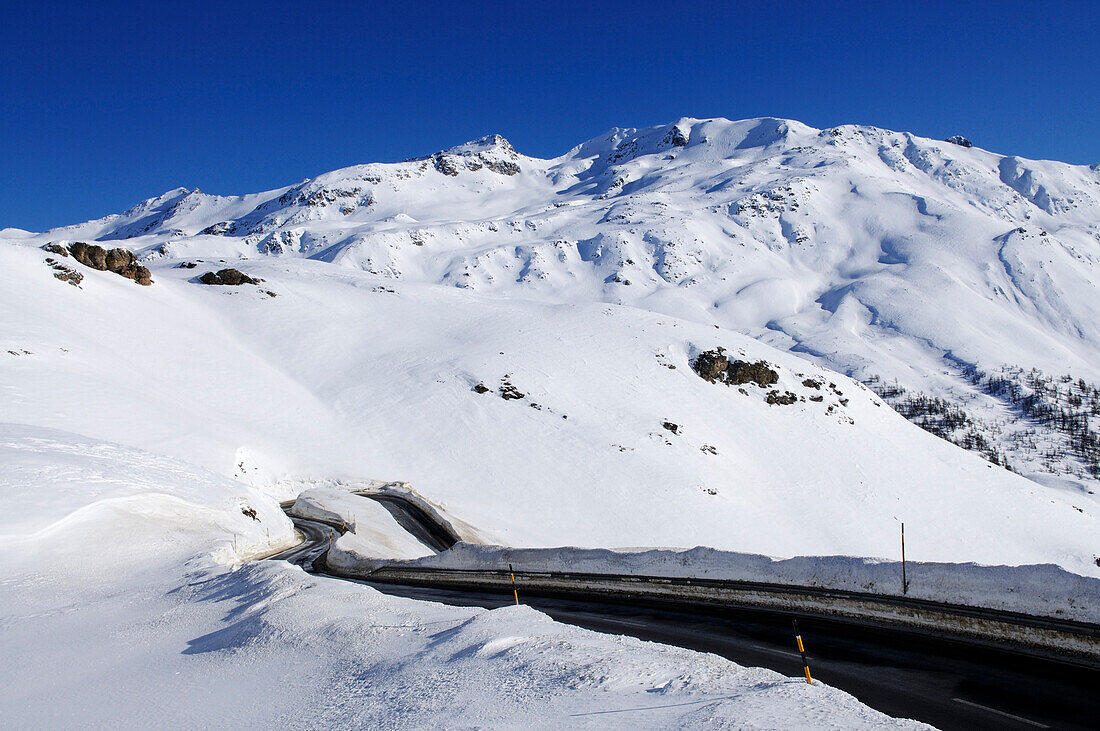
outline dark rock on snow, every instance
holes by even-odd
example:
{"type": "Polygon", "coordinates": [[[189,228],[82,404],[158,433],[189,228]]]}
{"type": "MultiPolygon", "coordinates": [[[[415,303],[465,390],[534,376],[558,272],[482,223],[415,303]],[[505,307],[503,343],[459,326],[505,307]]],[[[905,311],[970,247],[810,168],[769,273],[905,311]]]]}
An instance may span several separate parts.
{"type": "Polygon", "coordinates": [[[96,270],[102,271],[106,271],[106,251],[103,247],[82,242],[75,242],[69,245],[69,251],[76,260],[82,264],[96,270]]]}
{"type": "Polygon", "coordinates": [[[501,397],[506,400],[517,400],[525,398],[525,394],[521,392],[512,384],[507,380],[503,380],[499,390],[501,397]]]}
{"type": "Polygon", "coordinates": [[[453,177],[459,175],[459,169],[455,160],[451,156],[441,155],[433,159],[433,163],[436,170],[445,175],[453,177]]]}
{"type": "Polygon", "coordinates": [[[83,275],[71,267],[65,265],[52,258],[47,258],[46,262],[54,270],[53,277],[78,287],[83,279],[83,275]]]}
{"type": "Polygon", "coordinates": [[[692,364],[692,368],[701,377],[711,382],[719,381],[731,385],[755,383],[763,388],[778,383],[778,374],[767,362],[762,360],[754,363],[738,360],[730,362],[722,347],[701,353],[692,364]]]}
{"type": "Polygon", "coordinates": [[[683,147],[687,146],[689,139],[685,136],[683,131],[678,127],[674,126],[666,135],[663,141],[666,144],[670,144],[677,147],[683,147]]]}
{"type": "Polygon", "coordinates": [[[699,376],[711,382],[718,380],[724,380],[724,375],[729,364],[729,360],[724,356],[722,347],[718,349],[701,353],[691,366],[699,376]]]}
{"type": "Polygon", "coordinates": [[[253,278],[234,268],[228,268],[213,272],[207,272],[200,277],[199,281],[207,285],[214,285],[237,286],[245,284],[257,284],[263,280],[253,278]]]}
{"type": "Polygon", "coordinates": [[[201,235],[224,235],[233,233],[236,225],[234,222],[226,221],[222,221],[207,227],[198,233],[201,235]]]}
{"type": "Polygon", "coordinates": [[[738,360],[730,364],[726,371],[728,382],[732,384],[744,384],[752,382],[762,387],[770,386],[778,382],[778,373],[769,367],[768,363],[762,360],[752,363],[738,360]]]}
{"type": "Polygon", "coordinates": [[[68,246],[68,251],[76,261],[90,268],[100,271],[110,271],[126,278],[134,280],[138,284],[145,286],[152,284],[151,273],[147,268],[137,263],[137,257],[133,252],[122,248],[115,248],[108,250],[100,246],[83,242],[74,242],[68,246]]]}
{"type": "Polygon", "coordinates": [[[504,160],[486,160],[485,165],[488,169],[496,173],[507,176],[513,176],[519,173],[520,169],[518,165],[512,162],[504,160]]]}
{"type": "Polygon", "coordinates": [[[782,394],[775,390],[771,390],[766,397],[766,402],[771,405],[790,405],[796,402],[798,398],[794,393],[787,391],[782,394]]]}

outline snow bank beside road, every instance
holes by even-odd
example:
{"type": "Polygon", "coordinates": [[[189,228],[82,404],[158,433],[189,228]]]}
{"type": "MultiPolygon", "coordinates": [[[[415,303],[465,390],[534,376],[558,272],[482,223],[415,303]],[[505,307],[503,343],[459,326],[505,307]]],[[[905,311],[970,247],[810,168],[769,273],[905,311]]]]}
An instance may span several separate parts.
{"type": "Polygon", "coordinates": [[[920,723],[891,719],[831,687],[763,669],[745,668],[716,656],[562,625],[527,607],[461,608],[390,597],[363,585],[311,576],[285,563],[259,561],[232,571],[221,566],[196,571],[159,564],[125,577],[106,570],[80,589],[80,605],[73,607],[71,591],[49,592],[25,579],[17,586],[35,601],[35,611],[16,612],[7,601],[0,601],[0,618],[9,630],[0,635],[0,686],[21,700],[6,708],[5,722],[19,728],[110,727],[149,728],[149,698],[156,698],[158,724],[243,729],[286,728],[641,728],[928,728],[920,723]]]}
{"type": "Polygon", "coordinates": [[[460,542],[438,555],[415,541],[377,502],[333,486],[302,491],[292,511],[296,515],[349,526],[352,530],[335,543],[329,553],[328,565],[336,571],[354,574],[383,566],[468,570],[499,570],[511,566],[520,571],[628,576],[647,576],[755,582],[832,589],[928,600],[1100,624],[1100,580],[1071,573],[1055,565],[989,566],[974,564],[907,562],[908,593],[903,593],[901,564],[897,561],[843,556],[806,556],[785,559],[699,547],[688,550],[654,549],[516,548],[460,542]],[[413,553],[398,547],[412,545],[413,553]]]}
{"type": "MultiPolygon", "coordinates": [[[[902,597],[900,562],[840,556],[802,557],[775,559],[762,555],[730,552],[701,547],[685,551],[655,549],[638,551],[576,548],[530,549],[458,544],[449,551],[398,565],[414,567],[473,570],[498,570],[512,565],[518,571],[672,577],[755,582],[834,589],[902,597]]],[[[909,586],[907,597],[1100,624],[1100,580],[1074,574],[1052,565],[998,566],[921,562],[907,563],[909,586]]],[[[351,551],[336,560],[344,567],[372,568],[383,564],[371,561],[370,554],[351,551]]]]}
{"type": "Polygon", "coordinates": [[[106,539],[97,545],[97,560],[135,550],[133,544],[145,541],[143,549],[165,554],[192,547],[199,536],[219,562],[234,563],[285,548],[295,541],[293,526],[273,500],[254,488],[171,458],[154,455],[141,450],[62,431],[15,424],[0,424],[0,545],[23,540],[40,545],[62,542],[67,533],[94,529],[106,539]]]}
{"type": "Polygon", "coordinates": [[[433,551],[424,545],[401,527],[385,507],[373,500],[336,488],[314,488],[299,495],[290,511],[298,517],[343,525],[349,530],[333,544],[331,554],[336,555],[352,553],[359,556],[369,556],[381,559],[414,559],[431,555],[433,551]]]}
{"type": "Polygon", "coordinates": [[[491,544],[500,542],[487,538],[480,529],[463,521],[423,496],[408,481],[393,481],[345,478],[306,478],[299,477],[279,480],[272,488],[286,499],[295,498],[308,491],[319,489],[333,490],[338,493],[365,496],[390,496],[414,505],[445,531],[457,540],[473,544],[491,544]]]}

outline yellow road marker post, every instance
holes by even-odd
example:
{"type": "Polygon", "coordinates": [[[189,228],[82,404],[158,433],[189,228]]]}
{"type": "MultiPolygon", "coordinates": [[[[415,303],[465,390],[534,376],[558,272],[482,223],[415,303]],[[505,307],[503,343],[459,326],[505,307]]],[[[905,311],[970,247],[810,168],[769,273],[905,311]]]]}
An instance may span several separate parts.
{"type": "Polygon", "coordinates": [[[518,591],[516,587],[514,572],[512,565],[513,564],[509,564],[509,569],[513,590],[515,602],[516,605],[519,605],[518,595],[518,591]]]}
{"type": "Polygon", "coordinates": [[[809,666],[806,657],[802,638],[799,629],[797,620],[792,620],[793,625],[796,636],[796,640],[802,663],[807,684],[812,684],[812,679],[809,666]]]}

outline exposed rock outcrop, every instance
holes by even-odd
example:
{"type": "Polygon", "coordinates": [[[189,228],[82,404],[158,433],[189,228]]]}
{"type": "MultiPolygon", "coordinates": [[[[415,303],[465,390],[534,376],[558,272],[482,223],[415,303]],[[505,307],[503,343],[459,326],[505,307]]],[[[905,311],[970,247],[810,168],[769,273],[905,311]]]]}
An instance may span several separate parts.
{"type": "Polygon", "coordinates": [[[71,254],[76,260],[87,267],[101,271],[106,271],[106,249],[100,246],[83,242],[74,242],[68,247],[71,254]]]}
{"type": "Polygon", "coordinates": [[[797,395],[789,391],[782,393],[776,390],[773,390],[767,393],[766,402],[770,405],[790,405],[795,403],[798,399],[797,395]]]}
{"type": "Polygon", "coordinates": [[[214,272],[207,272],[199,277],[199,281],[207,285],[240,286],[238,285],[249,284],[256,285],[264,280],[253,278],[234,268],[227,268],[214,272]]]}
{"type": "Polygon", "coordinates": [[[762,388],[778,383],[778,373],[770,367],[768,363],[762,360],[752,363],[738,360],[733,362],[727,367],[726,374],[729,383],[737,385],[750,383],[754,383],[762,388]]]}
{"type": "Polygon", "coordinates": [[[210,225],[198,233],[201,235],[228,235],[233,233],[236,227],[236,223],[229,221],[223,221],[210,225]]]}
{"type": "Polygon", "coordinates": [[[729,365],[729,360],[724,354],[724,348],[718,349],[701,353],[692,364],[692,367],[699,376],[711,382],[725,379],[725,372],[729,365]]]}
{"type": "Polygon", "coordinates": [[[55,278],[78,287],[83,279],[83,275],[73,268],[59,262],[52,258],[47,258],[46,263],[54,270],[53,274],[55,278]]]}
{"type": "Polygon", "coordinates": [[[501,397],[506,400],[517,400],[525,398],[525,394],[521,392],[508,380],[503,380],[499,390],[501,397]]]}
{"type": "Polygon", "coordinates": [[[662,140],[663,144],[670,145],[677,147],[683,147],[687,146],[689,141],[688,137],[682,129],[678,126],[673,126],[662,140]]]}
{"type": "MultiPolygon", "coordinates": [[[[109,271],[132,280],[141,285],[147,286],[153,283],[150,271],[145,267],[137,263],[137,257],[133,252],[122,248],[105,249],[104,247],[83,242],[74,242],[68,245],[68,252],[80,264],[99,271],[109,271]]],[[[45,246],[46,250],[56,252],[60,245],[51,243],[45,246]]]]}
{"type": "Polygon", "coordinates": [[[752,363],[740,360],[730,361],[721,347],[714,350],[701,353],[692,364],[692,368],[701,377],[711,382],[719,381],[731,385],[739,385],[753,383],[761,387],[767,387],[779,382],[778,373],[764,360],[752,363]]]}
{"type": "Polygon", "coordinates": [[[441,155],[437,157],[433,158],[433,163],[436,170],[445,175],[453,177],[459,175],[459,167],[453,157],[441,155]]]}

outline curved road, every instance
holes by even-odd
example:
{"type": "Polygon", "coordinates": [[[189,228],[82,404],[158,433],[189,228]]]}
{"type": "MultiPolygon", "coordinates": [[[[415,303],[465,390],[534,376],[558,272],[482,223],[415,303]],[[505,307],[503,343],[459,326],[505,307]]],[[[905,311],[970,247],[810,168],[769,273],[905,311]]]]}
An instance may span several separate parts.
{"type": "Polygon", "coordinates": [[[414,503],[396,496],[387,495],[355,493],[374,500],[386,508],[398,523],[403,528],[423,544],[438,553],[451,548],[457,541],[457,537],[436,522],[422,509],[414,503]]]}
{"type": "Polygon", "coordinates": [[[307,572],[314,572],[318,567],[314,566],[315,561],[326,553],[330,545],[340,534],[339,530],[327,524],[291,516],[296,528],[303,537],[303,542],[297,546],[270,557],[269,560],[284,560],[303,567],[307,572]]]}
{"type": "MultiPolygon", "coordinates": [[[[814,678],[850,693],[863,702],[889,715],[917,719],[945,729],[1095,729],[1100,727],[1100,671],[949,640],[937,640],[900,631],[868,628],[809,616],[799,620],[814,678]]],[[[800,676],[801,666],[788,617],[755,610],[702,610],[696,607],[673,609],[592,600],[584,597],[538,596],[526,594],[520,585],[521,601],[560,621],[603,632],[622,634],[720,655],[743,665],[767,667],[789,676],[800,676]]],[[[462,606],[498,607],[513,603],[510,595],[353,580],[389,594],[462,606]]],[[[338,532],[329,525],[293,518],[306,540],[302,546],[275,557],[293,561],[312,571],[313,561],[327,550],[329,537],[338,532]]],[[[410,512],[414,520],[432,521],[410,512]]]]}

